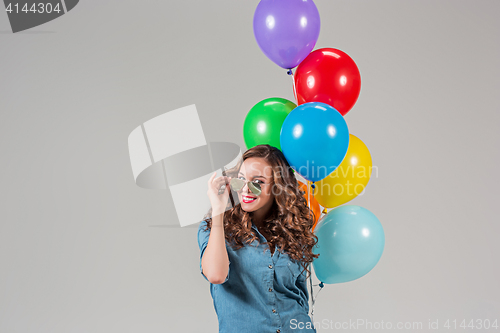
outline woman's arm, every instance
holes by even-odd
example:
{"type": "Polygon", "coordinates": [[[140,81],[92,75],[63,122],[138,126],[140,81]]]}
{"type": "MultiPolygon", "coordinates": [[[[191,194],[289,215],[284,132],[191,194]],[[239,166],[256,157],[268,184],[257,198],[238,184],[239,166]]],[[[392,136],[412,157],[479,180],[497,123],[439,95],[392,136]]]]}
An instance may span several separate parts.
{"type": "Polygon", "coordinates": [[[214,284],[220,284],[224,282],[229,273],[229,261],[225,241],[223,218],[226,209],[230,191],[229,181],[231,177],[226,176],[215,178],[216,174],[215,172],[208,181],[208,188],[207,192],[212,206],[212,226],[206,248],[202,258],[202,272],[209,281],[214,284]],[[224,183],[226,186],[224,192],[219,195],[219,190],[224,183]]]}
{"type": "Polygon", "coordinates": [[[214,210],[212,216],[212,225],[208,243],[202,258],[202,269],[203,273],[212,284],[220,284],[224,282],[229,272],[229,260],[225,243],[225,237],[223,225],[223,210],[214,210]]]}

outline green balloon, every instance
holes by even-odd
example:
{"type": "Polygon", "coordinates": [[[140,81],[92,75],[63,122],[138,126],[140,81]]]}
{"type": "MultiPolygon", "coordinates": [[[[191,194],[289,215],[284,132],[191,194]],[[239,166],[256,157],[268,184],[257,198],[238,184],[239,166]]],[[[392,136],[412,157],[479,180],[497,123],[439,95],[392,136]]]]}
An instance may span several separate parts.
{"type": "Polygon", "coordinates": [[[291,101],[281,98],[275,97],[263,100],[254,105],[245,118],[243,129],[243,134],[245,143],[248,149],[261,144],[268,144],[281,150],[280,139],[281,128],[285,119],[292,110],[298,106],[291,101]]]}

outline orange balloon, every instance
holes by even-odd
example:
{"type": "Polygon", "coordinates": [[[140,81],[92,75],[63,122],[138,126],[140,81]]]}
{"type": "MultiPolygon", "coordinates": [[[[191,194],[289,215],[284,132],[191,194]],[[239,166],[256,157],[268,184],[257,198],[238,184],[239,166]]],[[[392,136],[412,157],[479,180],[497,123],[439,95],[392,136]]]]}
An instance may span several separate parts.
{"type": "Polygon", "coordinates": [[[308,205],[315,215],[315,222],[312,228],[313,232],[320,217],[321,213],[320,206],[316,199],[314,198],[312,188],[309,189],[309,199],[311,200],[308,200],[308,186],[302,182],[298,181],[300,189],[305,192],[304,196],[308,205]]]}

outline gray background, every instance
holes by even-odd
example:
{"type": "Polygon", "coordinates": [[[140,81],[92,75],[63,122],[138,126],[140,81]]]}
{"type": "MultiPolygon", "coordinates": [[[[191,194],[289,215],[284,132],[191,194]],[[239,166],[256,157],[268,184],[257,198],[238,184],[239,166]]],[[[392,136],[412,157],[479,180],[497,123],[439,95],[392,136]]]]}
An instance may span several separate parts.
{"type": "MultiPolygon", "coordinates": [[[[0,88],[1,117],[0,332],[217,332],[217,321],[207,283],[200,274],[196,227],[180,228],[168,191],[141,189],[133,183],[126,137],[136,126],[162,113],[195,103],[208,141],[230,141],[244,147],[242,128],[245,115],[256,102],[269,97],[293,98],[291,77],[262,53],[253,37],[252,20],[258,1],[93,1],[82,1],[69,14],[25,32],[12,34],[5,12],[0,15],[0,88]]],[[[442,331],[445,319],[499,319],[498,201],[499,90],[500,86],[499,1],[344,1],[316,0],[321,17],[321,32],[315,48],[332,47],[345,51],[356,61],[362,75],[362,90],[356,105],[346,116],[350,132],[365,142],[378,169],[363,195],[348,203],[368,208],[381,220],[386,234],[386,249],[378,265],[364,278],[344,284],[326,285],[317,298],[313,320],[340,322],[361,319],[379,323],[423,322],[425,332],[429,320],[438,321],[442,331]]]]}

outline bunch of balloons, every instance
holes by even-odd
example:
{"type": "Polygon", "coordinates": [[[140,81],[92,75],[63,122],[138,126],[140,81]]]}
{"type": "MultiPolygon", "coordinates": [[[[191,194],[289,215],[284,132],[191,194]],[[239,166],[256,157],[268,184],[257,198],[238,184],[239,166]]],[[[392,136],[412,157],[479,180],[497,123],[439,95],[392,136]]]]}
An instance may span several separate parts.
{"type": "Polygon", "coordinates": [[[322,283],[338,283],[352,281],[368,273],[378,262],[384,249],[385,239],[383,228],[375,215],[366,209],[355,205],[343,205],[363,193],[371,176],[372,163],[371,154],[362,140],[350,133],[344,117],[353,107],[359,97],[361,86],[361,77],[357,65],[347,53],[335,48],[321,48],[313,51],[320,33],[320,16],[316,6],[312,0],[261,0],[254,13],[253,28],[256,40],[263,53],[276,64],[286,70],[293,80],[293,92],[297,103],[278,97],[264,99],[253,106],[245,118],[243,136],[248,149],[261,144],[269,144],[281,150],[294,170],[307,180],[308,184],[300,183],[310,208],[317,217],[312,230],[318,237],[318,244],[313,252],[321,254],[313,263],[315,274],[322,283]],[[324,207],[324,215],[320,218],[320,205],[324,207]],[[292,71],[296,67],[295,76],[292,71]]]}

